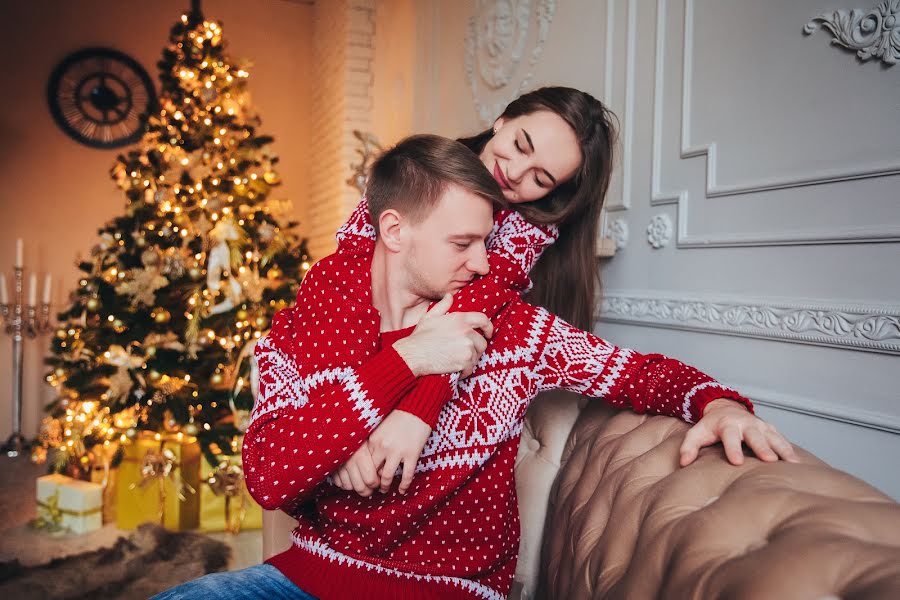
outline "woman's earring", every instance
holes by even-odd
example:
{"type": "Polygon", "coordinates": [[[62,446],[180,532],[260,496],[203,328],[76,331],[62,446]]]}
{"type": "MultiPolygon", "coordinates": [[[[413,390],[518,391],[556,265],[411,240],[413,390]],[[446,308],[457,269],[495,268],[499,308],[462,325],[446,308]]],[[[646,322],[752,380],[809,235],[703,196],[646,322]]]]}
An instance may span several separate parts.
{"type": "Polygon", "coordinates": [[[493,129],[493,135],[496,135],[498,132],[498,127],[495,126],[493,129]]]}

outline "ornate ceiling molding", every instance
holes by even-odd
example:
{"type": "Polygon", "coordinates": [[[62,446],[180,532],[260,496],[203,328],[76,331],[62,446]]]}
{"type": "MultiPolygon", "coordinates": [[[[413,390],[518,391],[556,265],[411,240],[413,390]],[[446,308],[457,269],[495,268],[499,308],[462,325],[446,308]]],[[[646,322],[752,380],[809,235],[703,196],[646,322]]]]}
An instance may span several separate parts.
{"type": "Polygon", "coordinates": [[[601,321],[700,331],[860,350],[900,355],[900,306],[844,305],[817,303],[790,303],[768,300],[745,300],[711,297],[687,297],[665,293],[637,294],[605,292],[598,317],[601,321]]]}
{"type": "Polygon", "coordinates": [[[883,0],[877,7],[865,12],[861,9],[840,9],[814,17],[804,27],[804,33],[808,35],[817,30],[817,21],[834,36],[832,43],[857,51],[857,55],[862,62],[879,58],[889,67],[900,61],[900,0],[883,0]]]}
{"type": "Polygon", "coordinates": [[[556,0],[477,0],[474,16],[470,17],[465,43],[465,69],[478,115],[484,125],[490,125],[509,103],[528,89],[533,78],[533,70],[541,56],[556,8],[556,0]],[[536,28],[535,37],[530,53],[525,51],[528,45],[533,22],[536,28]],[[516,86],[514,81],[520,68],[527,69],[516,86]],[[486,94],[496,98],[504,89],[509,90],[498,99],[488,100],[486,94]]]}

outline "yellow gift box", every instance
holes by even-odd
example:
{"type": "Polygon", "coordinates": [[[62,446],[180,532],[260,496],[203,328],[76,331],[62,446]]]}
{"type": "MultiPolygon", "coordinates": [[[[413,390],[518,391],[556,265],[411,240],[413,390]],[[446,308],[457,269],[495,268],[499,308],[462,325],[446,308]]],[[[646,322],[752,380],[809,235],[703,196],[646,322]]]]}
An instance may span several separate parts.
{"type": "Polygon", "coordinates": [[[252,499],[247,490],[242,471],[240,453],[229,457],[223,456],[223,462],[216,466],[212,465],[203,456],[201,471],[200,504],[200,529],[207,532],[228,531],[235,533],[242,529],[262,529],[262,508],[252,499]]]}
{"type": "Polygon", "coordinates": [[[195,437],[180,434],[156,434],[143,432],[124,451],[124,456],[118,470],[116,520],[118,528],[130,530],[145,522],[156,522],[171,530],[197,529],[199,522],[200,449],[195,437]]]}
{"type": "Polygon", "coordinates": [[[59,474],[52,474],[38,478],[36,483],[37,515],[34,526],[49,530],[69,530],[75,533],[83,533],[102,528],[102,485],[75,479],[59,474]]]}
{"type": "Polygon", "coordinates": [[[102,494],[103,501],[102,516],[102,520],[104,524],[116,521],[116,507],[117,503],[116,498],[118,468],[111,468],[107,465],[91,467],[91,481],[101,486],[103,491],[102,494]]]}

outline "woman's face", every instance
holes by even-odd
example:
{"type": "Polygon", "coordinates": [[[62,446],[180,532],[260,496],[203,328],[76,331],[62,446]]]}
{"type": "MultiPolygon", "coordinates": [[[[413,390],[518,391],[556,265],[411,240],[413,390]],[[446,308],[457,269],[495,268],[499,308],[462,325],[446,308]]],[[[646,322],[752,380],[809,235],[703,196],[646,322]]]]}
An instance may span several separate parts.
{"type": "Polygon", "coordinates": [[[551,111],[544,110],[510,119],[498,118],[494,125],[496,132],[485,146],[480,155],[481,160],[493,175],[509,203],[523,203],[540,199],[557,187],[573,177],[581,164],[582,158],[580,147],[574,131],[561,117],[551,111]]]}

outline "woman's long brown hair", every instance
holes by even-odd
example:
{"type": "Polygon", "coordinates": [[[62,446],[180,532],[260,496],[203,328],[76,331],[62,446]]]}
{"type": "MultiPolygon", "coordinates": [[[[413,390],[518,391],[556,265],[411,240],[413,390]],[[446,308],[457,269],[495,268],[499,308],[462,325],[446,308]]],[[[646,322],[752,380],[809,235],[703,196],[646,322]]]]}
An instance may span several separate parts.
{"type": "MultiPolygon", "coordinates": [[[[538,224],[556,224],[561,232],[558,241],[546,250],[532,271],[533,289],[524,297],[529,303],[544,307],[575,326],[588,331],[592,330],[594,310],[600,294],[599,270],[596,258],[599,218],[610,182],[616,133],[613,124],[614,115],[600,101],[577,89],[562,87],[545,87],[525,94],[508,105],[501,117],[510,119],[544,110],[554,112],[570,125],[575,133],[582,153],[582,163],[574,176],[539,201],[510,205],[531,222],[538,224]]],[[[491,128],[474,136],[458,140],[479,155],[493,134],[491,128]]]]}

